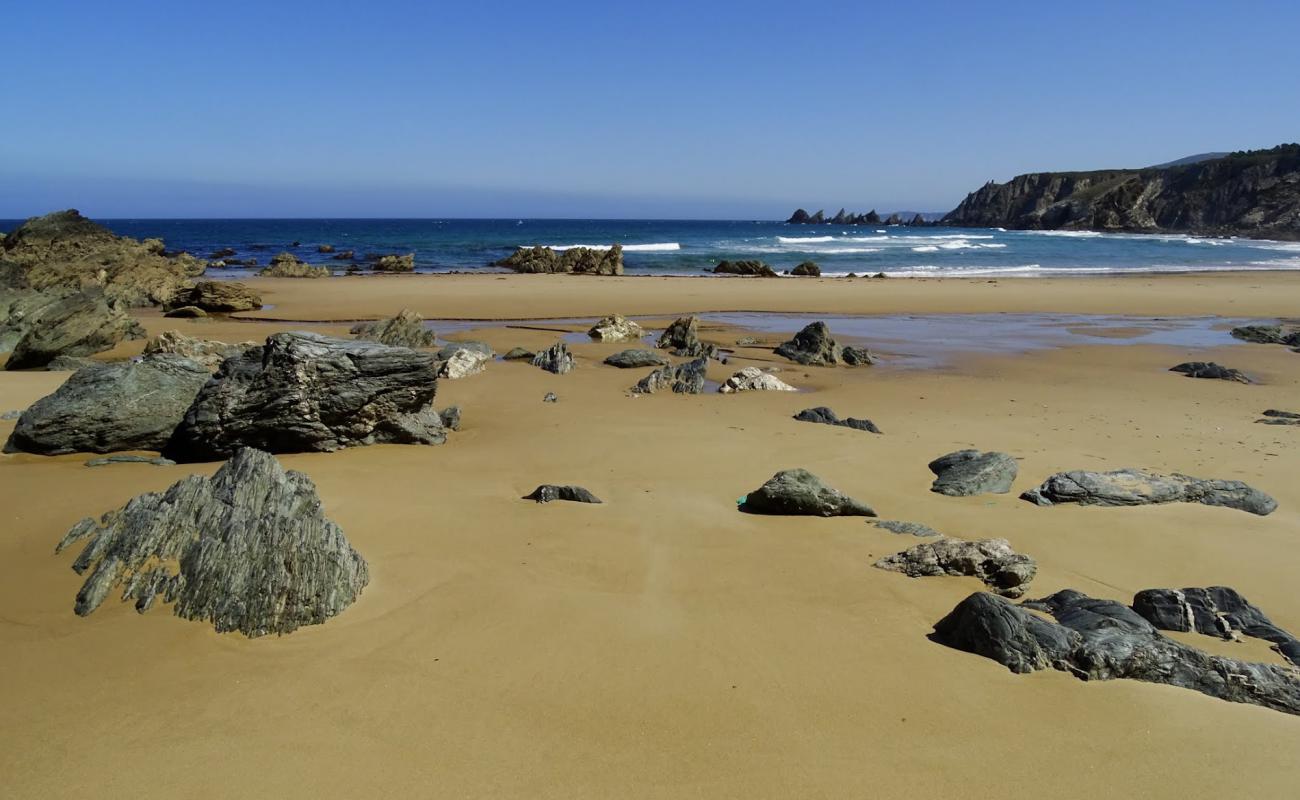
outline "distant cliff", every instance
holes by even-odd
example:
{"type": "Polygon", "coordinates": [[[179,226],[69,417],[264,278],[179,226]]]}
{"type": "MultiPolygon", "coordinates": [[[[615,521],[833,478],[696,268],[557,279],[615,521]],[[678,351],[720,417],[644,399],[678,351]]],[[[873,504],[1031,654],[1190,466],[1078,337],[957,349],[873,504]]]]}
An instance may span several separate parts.
{"type": "Polygon", "coordinates": [[[1232,153],[1216,159],[1144,169],[1024,174],[1002,184],[991,182],[967,196],[941,223],[956,226],[1147,232],[1166,231],[1300,240],[1300,144],[1289,144],[1266,150],[1232,153]]]}

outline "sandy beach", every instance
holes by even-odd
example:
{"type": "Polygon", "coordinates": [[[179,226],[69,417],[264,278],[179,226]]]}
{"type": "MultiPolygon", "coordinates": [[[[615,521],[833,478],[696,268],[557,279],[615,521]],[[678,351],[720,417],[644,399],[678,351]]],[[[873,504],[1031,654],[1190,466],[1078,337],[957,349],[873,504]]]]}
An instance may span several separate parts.
{"type": "MultiPolygon", "coordinates": [[[[1284,347],[1235,343],[1199,349],[1127,342],[1124,328],[1073,346],[973,354],[954,340],[951,359],[933,368],[803,368],[770,353],[784,337],[768,332],[708,375],[720,381],[744,365],[781,366],[781,378],[806,391],[633,397],[626,390],[645,373],[600,364],[624,345],[576,343],[577,370],[557,377],[523,363],[493,362],[483,374],[440,382],[436,405],[463,408],[463,428],[440,447],[386,445],[278,457],[316,482],[326,510],[369,563],[371,581],[356,604],[326,624],[253,641],[155,609],[142,616],[114,597],[86,619],[71,610],[81,580],[53,546],[74,523],[218,464],[82,466],[88,456],[0,455],[0,775],[5,797],[341,797],[659,798],[1032,797],[1290,797],[1299,778],[1300,718],[1176,688],[1122,680],[1088,683],[1052,669],[1027,675],[927,640],[933,624],[982,584],[973,578],[911,578],[871,567],[876,559],[917,543],[854,518],[765,517],[738,513],[735,501],[782,469],[803,466],[892,519],[916,521],[961,538],[1003,537],[1039,562],[1031,598],[1067,588],[1128,602],[1140,588],[1225,585],[1236,588],[1283,628],[1299,632],[1300,428],[1255,424],[1264,408],[1300,411],[1300,356],[1284,347]],[[1015,497],[1056,471],[1127,467],[1248,481],[1279,501],[1270,517],[1190,504],[1129,508],[1036,507],[1015,497]],[[929,460],[964,447],[1010,452],[1020,463],[1012,494],[956,498],[930,493],[929,460]],[[794,412],[816,405],[875,421],[883,436],[792,421],[794,412]],[[1218,361],[1257,377],[1257,385],[1185,378],[1167,369],[1186,360],[1218,361]],[[598,506],[520,500],[539,483],[582,484],[606,502],[598,506]]],[[[408,307],[428,318],[483,321],[447,337],[538,349],[557,341],[556,331],[505,327],[493,321],[633,315],[669,320],[680,313],[740,311],[875,315],[1025,313],[1276,319],[1300,314],[1300,273],[1272,272],[1065,279],[738,279],[461,275],[251,281],[272,308],[208,321],[164,319],[155,309],[135,314],[147,329],[238,342],[289,329],[346,335],[349,320],[382,318],[408,307]]],[[[0,372],[0,412],[23,408],[58,387],[68,372],[0,372]]],[[[1284,665],[1263,642],[1180,636],[1208,652],[1284,665]]],[[[701,338],[731,347],[744,330],[706,325],[701,338]]],[[[138,340],[101,357],[138,354],[138,340]]]]}

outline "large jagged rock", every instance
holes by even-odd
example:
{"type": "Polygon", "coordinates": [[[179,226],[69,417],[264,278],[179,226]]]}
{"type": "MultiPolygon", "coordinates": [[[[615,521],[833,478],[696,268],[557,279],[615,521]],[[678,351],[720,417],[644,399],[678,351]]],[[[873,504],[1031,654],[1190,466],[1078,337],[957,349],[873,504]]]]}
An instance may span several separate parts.
{"type": "Polygon", "coordinates": [[[670,389],[673,393],[684,394],[699,394],[703,392],[706,384],[707,358],[702,357],[691,361],[674,366],[670,365],[662,367],[652,372],[636,384],[630,391],[637,394],[648,394],[670,389]]]}
{"type": "Polygon", "coordinates": [[[272,258],[268,267],[260,271],[259,275],[266,277],[297,278],[316,278],[329,277],[331,272],[327,267],[310,265],[300,260],[293,254],[286,251],[278,254],[272,258]]]}
{"type": "Polygon", "coordinates": [[[601,318],[588,332],[588,336],[594,340],[607,343],[630,342],[638,342],[646,333],[639,324],[620,315],[612,315],[601,318]]]}
{"type": "Polygon", "coordinates": [[[358,339],[377,342],[387,345],[413,348],[432,347],[436,344],[436,332],[424,328],[424,319],[420,314],[408,309],[401,309],[394,317],[376,321],[358,323],[349,330],[358,339]]]}
{"type": "Polygon", "coordinates": [[[138,611],[144,612],[158,599],[171,604],[177,617],[210,622],[218,632],[238,631],[250,637],[291,633],[303,625],[320,624],[339,614],[356,600],[369,578],[367,563],[348,542],[339,526],[325,517],[313,482],[299,471],[285,471],[271,454],[251,449],[241,449],[210,478],[192,474],[163,492],[139,495],[122,508],[77,524],[58,545],[58,552],[80,540],[90,538],[73,565],[78,574],[89,574],[77,595],[74,611],[82,617],[95,611],[115,588],[122,587],[124,600],[134,600],[138,611]]]}
{"type": "Polygon", "coordinates": [[[494,357],[492,349],[485,344],[477,342],[452,342],[437,352],[438,368],[438,376],[450,379],[459,379],[483,372],[494,357]]]}
{"type": "Polygon", "coordinates": [[[447,438],[440,418],[431,406],[437,387],[435,358],[432,353],[371,343],[330,338],[310,333],[293,332],[270,335],[265,345],[228,359],[198,394],[164,452],[177,461],[219,460],[246,446],[274,452],[320,452],[371,444],[440,444],[447,438]]]}
{"type": "Polygon", "coordinates": [[[257,343],[249,341],[237,344],[228,344],[224,342],[191,337],[174,330],[165,331],[150,339],[146,344],[144,350],[144,355],[161,354],[173,354],[182,356],[200,364],[210,371],[215,371],[226,358],[239,354],[251,347],[257,347],[257,343]]]}
{"type": "Polygon", "coordinates": [[[770,265],[758,260],[740,260],[736,261],[722,260],[713,269],[714,274],[727,274],[744,276],[767,277],[779,277],[776,272],[770,265]]]}
{"type": "Polygon", "coordinates": [[[414,253],[400,255],[392,254],[379,256],[372,264],[372,269],[376,271],[394,273],[406,273],[413,272],[415,268],[414,253]]]}
{"type": "Polygon", "coordinates": [[[611,355],[604,360],[605,364],[621,368],[638,368],[667,365],[671,362],[665,357],[651,350],[639,349],[627,349],[611,355]]]}
{"type": "Polygon", "coordinates": [[[815,407],[802,410],[792,418],[796,420],[845,427],[878,434],[883,433],[871,420],[854,418],[840,419],[830,407],[815,407]]]}
{"type": "Polygon", "coordinates": [[[0,249],[0,259],[26,285],[35,290],[63,289],[74,290],[92,286],[100,288],[109,300],[131,306],[168,303],[175,294],[187,288],[192,278],[202,274],[206,264],[188,254],[166,255],[161,239],[148,239],[143,241],[117,236],[107,229],[83,217],[75,210],[65,210],[30,219],[4,237],[0,249]]]}
{"type": "Polygon", "coordinates": [[[859,516],[876,517],[876,513],[870,506],[853,499],[828,486],[819,478],[806,470],[797,468],[778,472],[761,487],[747,495],[741,507],[743,511],[764,514],[822,516],[859,516]]]}
{"type": "Polygon", "coordinates": [[[1091,598],[1077,591],[1065,590],[1038,601],[1026,601],[1021,608],[992,594],[978,593],[965,598],[950,614],[936,624],[932,638],[942,644],[993,659],[1020,674],[1050,667],[1071,673],[1087,681],[1125,678],[1186,688],[1223,700],[1253,704],[1292,714],[1300,714],[1300,681],[1294,672],[1274,665],[1246,662],[1213,655],[1165,637],[1135,611],[1119,602],[1091,598]],[[1053,623],[1032,614],[1027,608],[1050,613],[1058,621],[1053,623]]]}
{"type": "Polygon", "coordinates": [[[673,355],[690,358],[719,358],[719,351],[715,345],[702,342],[698,337],[699,321],[698,316],[692,315],[675,320],[668,326],[657,341],[656,347],[660,349],[669,349],[673,355]]]}
{"type": "Polygon", "coordinates": [[[191,306],[210,312],[227,313],[260,309],[263,304],[260,295],[246,284],[230,281],[199,281],[190,290],[177,292],[165,308],[170,309],[191,306]]]}
{"type": "Polygon", "coordinates": [[[1293,635],[1277,626],[1257,607],[1248,602],[1240,593],[1228,587],[1215,586],[1206,588],[1148,589],[1136,593],[1132,605],[1134,610],[1158,629],[1185,632],[1194,631],[1232,641],[1245,636],[1270,642],[1278,652],[1294,664],[1300,667],[1300,643],[1293,635]]]}
{"type": "Polygon", "coordinates": [[[1206,379],[1225,380],[1248,384],[1253,382],[1250,378],[1239,370],[1222,366],[1213,362],[1185,362],[1170,368],[1170,371],[1181,373],[1188,377],[1206,379]]]}
{"type": "Polygon", "coordinates": [[[751,391],[798,391],[795,387],[788,384],[756,367],[751,366],[742,369],[734,374],[719,386],[719,393],[735,393],[751,391]]]}
{"type": "Polygon", "coordinates": [[[505,267],[521,273],[563,273],[601,275],[623,275],[622,245],[616,244],[606,250],[583,247],[574,247],[559,251],[542,246],[528,248],[520,247],[510,256],[493,263],[493,266],[505,267]]]}
{"type": "Polygon", "coordinates": [[[575,365],[574,358],[565,343],[561,341],[536,354],[532,360],[532,365],[554,374],[565,374],[573,370],[575,365]]]}
{"type": "Polygon", "coordinates": [[[0,291],[8,300],[0,299],[0,312],[4,312],[4,323],[0,325],[0,340],[13,342],[12,351],[5,366],[7,370],[31,369],[45,366],[59,356],[81,357],[111,349],[125,339],[144,339],[144,329],[127,314],[122,304],[107,297],[99,287],[93,287],[69,293],[59,290],[45,292],[0,291]]]}
{"type": "Polygon", "coordinates": [[[1277,507],[1276,500],[1240,481],[1231,480],[1201,479],[1176,473],[1167,475],[1140,469],[1122,469],[1108,472],[1071,471],[1052,475],[1038,488],[1022,493],[1021,498],[1040,505],[1071,503],[1106,506],[1130,506],[1176,502],[1188,502],[1236,509],[1263,516],[1272,513],[1277,507]]]}
{"type": "Polygon", "coordinates": [[[841,346],[831,336],[828,326],[823,321],[817,321],[806,326],[790,340],[774,349],[777,354],[803,365],[810,366],[833,366],[842,363],[851,366],[869,365],[875,363],[875,358],[867,349],[841,346]]]}
{"type": "Polygon", "coordinates": [[[105,453],[128,450],[161,450],[210,375],[203,366],[180,356],[164,354],[113,364],[102,364],[78,370],[53,393],[35,402],[22,414],[4,447],[5,452],[21,451],[49,455],[83,452],[105,453]]]}
{"type": "Polygon", "coordinates": [[[568,485],[541,485],[523,499],[533,500],[539,503],[547,503],[557,500],[593,504],[599,504],[603,502],[588,490],[580,486],[568,485]]]}
{"type": "Polygon", "coordinates": [[[969,496],[985,493],[1008,493],[1018,473],[1018,465],[1010,455],[995,451],[985,452],[969,449],[947,454],[929,463],[928,467],[936,476],[930,491],[950,496],[969,496]]]}
{"type": "Polygon", "coordinates": [[[971,576],[979,579],[1000,595],[1013,598],[1022,596],[1036,574],[1036,562],[1028,556],[1014,552],[1006,539],[984,539],[973,541],[950,538],[939,538],[918,544],[906,550],[878,560],[873,566],[886,570],[900,572],[911,577],[936,576],[971,576]]]}

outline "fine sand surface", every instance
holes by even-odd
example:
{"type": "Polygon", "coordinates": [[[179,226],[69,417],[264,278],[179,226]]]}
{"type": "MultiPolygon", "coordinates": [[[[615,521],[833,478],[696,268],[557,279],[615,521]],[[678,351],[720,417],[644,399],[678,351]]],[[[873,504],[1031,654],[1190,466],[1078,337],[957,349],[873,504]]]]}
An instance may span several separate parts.
{"type": "MultiPolygon", "coordinates": [[[[599,361],[624,345],[575,344],[578,369],[558,377],[522,363],[493,363],[484,374],[440,384],[437,405],[461,404],[464,428],[443,447],[382,446],[279,458],[316,481],[326,510],[369,562],[372,580],[357,603],[334,620],[281,638],[223,635],[157,607],[141,617],[114,597],[84,620],[71,612],[80,579],[53,546],[74,522],[216,465],[83,467],[84,457],[0,456],[0,795],[7,797],[199,797],[838,798],[861,797],[1290,797],[1300,777],[1300,718],[1132,680],[1086,683],[1058,671],[1016,676],[992,661],[929,642],[931,626],[981,584],[965,577],[912,579],[871,567],[877,558],[917,543],[855,519],[764,517],[738,513],[735,501],[780,469],[803,466],[892,519],[919,521],[956,537],[1004,536],[1041,566],[1030,597],[1070,588],[1127,602],[1139,588],[1232,585],[1285,628],[1300,632],[1300,428],[1254,424],[1264,408],[1300,409],[1300,356],[1281,347],[1233,344],[1206,350],[1099,342],[1092,346],[955,359],[942,369],[800,368],[755,347],[709,370],[715,381],[748,364],[782,366],[781,378],[809,392],[631,398],[625,390],[649,370],[616,370],[599,361]],[[1014,497],[1055,471],[1129,466],[1245,480],[1275,496],[1281,507],[1268,518],[1194,504],[1121,509],[1033,506],[1014,497]],[[1006,450],[1022,460],[1013,494],[954,499],[930,493],[929,459],[962,447],[1006,450]],[[1166,369],[1190,359],[1220,361],[1259,377],[1261,385],[1187,379],[1166,369]],[[791,421],[790,415],[815,404],[876,421],[881,435],[791,421]],[[581,483],[606,503],[538,505],[518,499],[541,483],[581,483]]],[[[429,317],[522,318],[740,310],[900,313],[1021,311],[1274,317],[1300,313],[1300,275],[1242,274],[1094,280],[800,281],[464,276],[255,282],[276,307],[257,316],[328,321],[386,315],[408,306],[429,317]]],[[[144,311],[146,327],[239,342],[289,328],[341,333],[347,326],[165,319],[144,311]]],[[[58,386],[67,373],[0,373],[0,411],[23,407],[58,386]]],[[[554,332],[489,327],[453,337],[538,348],[556,341],[554,332]]],[[[1185,634],[1181,640],[1224,655],[1282,663],[1266,646],[1185,634]]],[[[708,328],[703,338],[730,345],[739,332],[708,328]]]]}

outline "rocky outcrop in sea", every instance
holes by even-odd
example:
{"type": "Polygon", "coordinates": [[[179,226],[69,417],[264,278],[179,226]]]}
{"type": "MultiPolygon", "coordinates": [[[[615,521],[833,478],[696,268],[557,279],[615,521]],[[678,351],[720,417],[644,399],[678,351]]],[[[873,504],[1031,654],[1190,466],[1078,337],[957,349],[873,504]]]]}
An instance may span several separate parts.
{"type": "Polygon", "coordinates": [[[517,248],[515,253],[492,264],[492,266],[504,267],[520,273],[563,273],[601,275],[622,275],[624,270],[621,245],[616,244],[607,250],[599,250],[583,247],[575,247],[559,251],[543,246],[517,248]]]}

